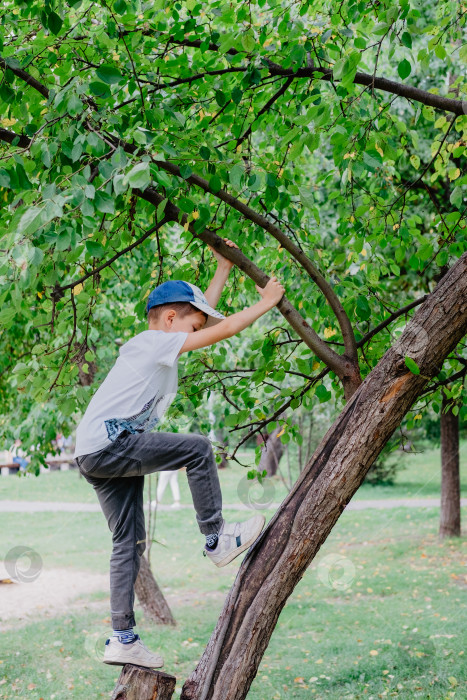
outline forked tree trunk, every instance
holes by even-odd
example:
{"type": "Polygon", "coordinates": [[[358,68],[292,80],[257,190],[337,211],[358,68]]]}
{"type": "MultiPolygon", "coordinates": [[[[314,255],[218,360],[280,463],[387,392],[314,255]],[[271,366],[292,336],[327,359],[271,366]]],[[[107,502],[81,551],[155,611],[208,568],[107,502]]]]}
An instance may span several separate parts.
{"type": "Polygon", "coordinates": [[[459,418],[452,411],[452,404],[443,391],[442,410],[440,419],[441,427],[441,503],[439,536],[444,537],[460,536],[461,532],[460,476],[459,467],[459,418]]]}
{"type": "Polygon", "coordinates": [[[467,330],[467,254],[465,254],[442,279],[427,300],[421,305],[399,340],[383,357],[350,399],[334,425],[330,428],[301,474],[294,487],[242,563],[211,638],[197,666],[182,689],[181,700],[244,700],[284,605],[387,441],[430,379],[439,373],[445,358],[456,346],[467,330]],[[412,357],[420,369],[420,374],[411,374],[404,362],[405,355],[412,357]]]}
{"type": "Polygon", "coordinates": [[[175,689],[176,681],[175,677],[166,673],[134,665],[128,664],[123,667],[115,688],[110,700],[170,700],[175,689]]]}
{"type": "Polygon", "coordinates": [[[142,554],[140,561],[140,569],[135,584],[135,593],[143,609],[145,617],[158,624],[175,625],[176,623],[166,600],[152,573],[147,557],[142,554]]]}

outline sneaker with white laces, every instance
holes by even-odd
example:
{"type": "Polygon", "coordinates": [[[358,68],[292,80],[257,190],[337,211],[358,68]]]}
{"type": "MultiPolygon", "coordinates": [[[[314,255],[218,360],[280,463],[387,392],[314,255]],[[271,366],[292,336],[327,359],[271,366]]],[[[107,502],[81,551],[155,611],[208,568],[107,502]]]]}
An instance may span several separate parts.
{"type": "Polygon", "coordinates": [[[246,521],[229,524],[224,520],[218,533],[218,540],[216,548],[211,550],[205,546],[203,551],[203,555],[211,559],[216,566],[221,567],[229,563],[240,554],[253,544],[263,529],[265,522],[265,517],[259,514],[254,516],[246,521]]]}
{"type": "Polygon", "coordinates": [[[150,668],[159,668],[163,666],[164,662],[161,656],[150,651],[141,640],[137,633],[133,642],[125,644],[119,641],[116,637],[112,637],[106,640],[103,662],[112,665],[119,665],[132,664],[150,668]]]}

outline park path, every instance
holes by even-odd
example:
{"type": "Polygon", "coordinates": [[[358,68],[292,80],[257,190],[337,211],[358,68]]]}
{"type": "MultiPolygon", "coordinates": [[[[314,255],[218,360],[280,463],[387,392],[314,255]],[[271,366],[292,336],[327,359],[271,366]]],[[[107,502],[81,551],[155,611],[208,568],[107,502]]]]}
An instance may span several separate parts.
{"type": "MultiPolygon", "coordinates": [[[[0,500],[0,513],[17,512],[100,512],[100,503],[74,502],[24,501],[7,500],[0,500]]],[[[401,498],[397,499],[357,500],[349,503],[345,511],[358,511],[370,509],[389,509],[401,507],[413,508],[434,507],[440,508],[440,498],[401,498]]],[[[250,506],[243,503],[223,504],[223,510],[264,510],[269,509],[276,510],[280,507],[281,503],[271,503],[265,508],[250,506]]],[[[175,510],[169,505],[158,505],[158,511],[170,511],[175,510]]],[[[180,509],[193,509],[192,504],[182,504],[180,509]]],[[[461,500],[461,506],[467,506],[467,497],[461,500]]]]}

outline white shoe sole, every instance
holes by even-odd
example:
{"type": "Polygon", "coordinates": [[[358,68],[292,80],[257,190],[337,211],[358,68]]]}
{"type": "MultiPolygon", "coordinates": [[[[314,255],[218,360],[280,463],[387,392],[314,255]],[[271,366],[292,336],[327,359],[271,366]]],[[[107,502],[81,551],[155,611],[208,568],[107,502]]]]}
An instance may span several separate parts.
{"type": "Polygon", "coordinates": [[[219,562],[214,562],[217,567],[223,567],[229,563],[252,545],[258,537],[262,531],[266,520],[263,515],[263,522],[257,530],[255,534],[246,542],[231,552],[219,562]]]}
{"type": "Polygon", "coordinates": [[[162,668],[164,664],[163,660],[162,663],[148,666],[138,663],[133,660],[122,661],[114,660],[108,660],[104,659],[103,662],[110,665],[116,665],[123,666],[129,664],[146,668],[151,668],[153,669],[158,668],[162,668]]]}

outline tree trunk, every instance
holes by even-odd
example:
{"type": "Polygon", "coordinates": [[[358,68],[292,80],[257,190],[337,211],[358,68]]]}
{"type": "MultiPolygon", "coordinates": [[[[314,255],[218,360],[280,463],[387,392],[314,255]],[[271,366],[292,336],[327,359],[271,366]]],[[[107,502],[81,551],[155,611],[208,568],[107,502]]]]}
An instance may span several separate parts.
{"type": "Polygon", "coordinates": [[[262,450],[258,471],[266,469],[268,478],[276,475],[280,459],[281,459],[284,449],[282,442],[277,436],[282,430],[282,426],[277,426],[267,437],[266,441],[262,450]]]}
{"type": "Polygon", "coordinates": [[[126,664],[122,670],[110,700],[170,700],[175,689],[176,681],[175,677],[163,672],[130,664],[126,664]]]}
{"type": "Polygon", "coordinates": [[[152,573],[147,557],[142,554],[140,562],[140,569],[135,584],[135,593],[143,609],[145,617],[157,624],[175,625],[176,623],[167,602],[152,573]]]}
{"type": "Polygon", "coordinates": [[[453,414],[451,403],[443,391],[442,410],[440,419],[441,427],[441,507],[439,536],[444,537],[460,536],[461,532],[460,481],[459,462],[459,417],[453,414]]]}
{"type": "MultiPolygon", "coordinates": [[[[218,465],[218,469],[223,469],[228,467],[227,452],[223,450],[219,452],[221,456],[221,461],[218,465]]],[[[223,444],[224,447],[227,448],[229,443],[223,437],[221,431],[215,431],[215,436],[217,441],[223,444]]]]}
{"type": "Polygon", "coordinates": [[[350,399],[339,417],[324,437],[291,491],[243,561],[210,640],[197,666],[182,689],[181,700],[244,700],[284,605],[387,441],[430,379],[440,372],[443,361],[467,332],[467,254],[464,254],[419,308],[396,344],[388,350],[350,399]],[[420,368],[420,374],[412,374],[403,361],[408,354],[420,368]]]}

